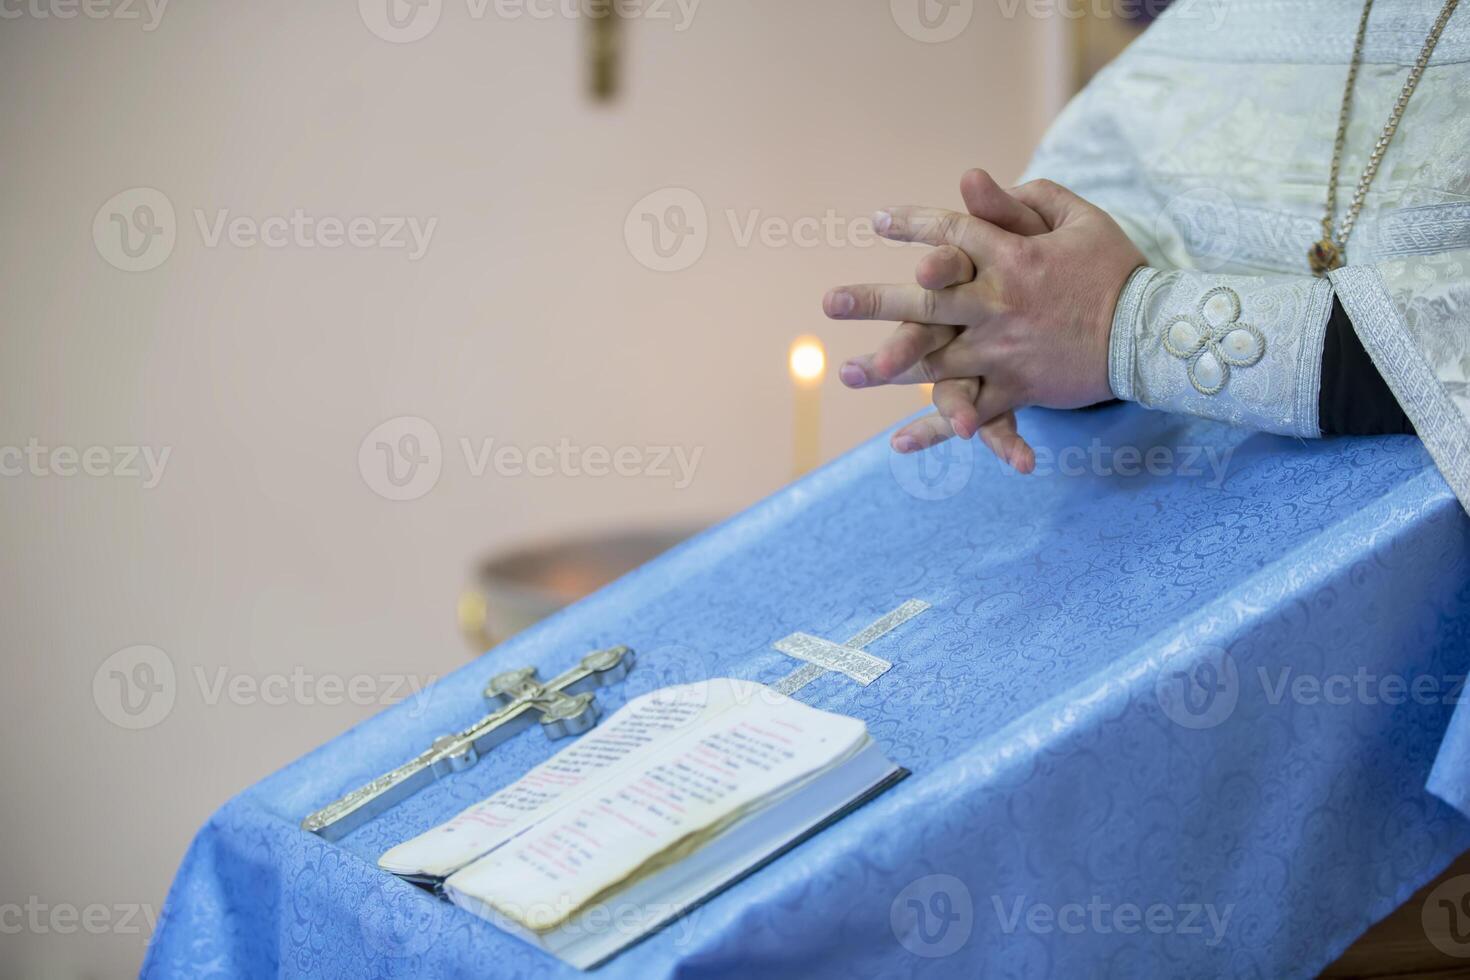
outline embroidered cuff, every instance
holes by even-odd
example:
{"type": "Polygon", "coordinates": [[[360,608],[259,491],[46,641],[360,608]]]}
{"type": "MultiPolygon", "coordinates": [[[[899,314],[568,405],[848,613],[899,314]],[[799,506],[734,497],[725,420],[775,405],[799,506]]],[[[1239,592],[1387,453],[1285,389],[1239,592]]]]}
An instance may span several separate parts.
{"type": "Polygon", "coordinates": [[[1124,400],[1134,400],[1133,368],[1134,362],[1134,328],[1149,284],[1159,275],[1160,271],[1141,265],[1129,278],[1117,301],[1109,345],[1109,378],[1114,397],[1124,400]]]}
{"type": "Polygon", "coordinates": [[[1165,272],[1144,268],[1133,273],[1118,300],[1110,341],[1110,382],[1115,396],[1153,408],[1212,418],[1263,431],[1313,438],[1320,436],[1318,408],[1325,331],[1332,308],[1332,286],[1326,279],[1290,276],[1225,276],[1188,272],[1165,272]]]}

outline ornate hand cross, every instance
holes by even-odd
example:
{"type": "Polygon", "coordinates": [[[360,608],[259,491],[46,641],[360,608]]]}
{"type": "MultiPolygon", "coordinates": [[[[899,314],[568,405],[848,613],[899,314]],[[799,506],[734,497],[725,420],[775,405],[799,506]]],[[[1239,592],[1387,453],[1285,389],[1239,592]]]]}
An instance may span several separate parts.
{"type": "Polygon", "coordinates": [[[622,681],[634,664],[634,651],[624,645],[587,654],[579,665],[544,684],[539,682],[534,668],[521,668],[494,676],[485,689],[484,697],[496,710],[462,731],[436,739],[427,750],[403,765],[357,789],[304,819],[302,828],[334,842],[443,776],[474,766],[481,755],[539,721],[543,731],[551,740],[591,730],[598,720],[598,708],[591,689],[622,681]]]}

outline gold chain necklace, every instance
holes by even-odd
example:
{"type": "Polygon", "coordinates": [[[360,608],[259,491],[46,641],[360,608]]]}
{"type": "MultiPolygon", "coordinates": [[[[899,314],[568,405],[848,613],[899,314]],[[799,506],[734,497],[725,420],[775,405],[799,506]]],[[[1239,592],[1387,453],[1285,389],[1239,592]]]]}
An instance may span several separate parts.
{"type": "Polygon", "coordinates": [[[1364,48],[1366,31],[1373,0],[1365,0],[1350,64],[1340,113],[1328,187],[1326,209],[1322,224],[1323,238],[1309,248],[1308,257],[1312,272],[1320,276],[1343,265],[1347,242],[1362,208],[1366,195],[1398,126],[1406,107],[1459,0],[1447,0],[1431,29],[1370,157],[1368,164],[1359,180],[1347,213],[1342,220],[1339,234],[1334,234],[1337,186],[1357,75],[1364,48]]]}

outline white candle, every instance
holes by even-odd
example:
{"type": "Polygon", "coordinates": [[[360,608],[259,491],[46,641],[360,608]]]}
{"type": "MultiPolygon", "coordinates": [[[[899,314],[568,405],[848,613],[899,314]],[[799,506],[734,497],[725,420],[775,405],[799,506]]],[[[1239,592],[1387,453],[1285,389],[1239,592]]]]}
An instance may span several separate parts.
{"type": "Polygon", "coordinates": [[[820,458],[820,390],[825,374],[826,363],[824,347],[819,339],[811,336],[803,336],[794,341],[789,351],[789,368],[793,383],[794,411],[794,477],[800,477],[817,466],[820,458]]]}

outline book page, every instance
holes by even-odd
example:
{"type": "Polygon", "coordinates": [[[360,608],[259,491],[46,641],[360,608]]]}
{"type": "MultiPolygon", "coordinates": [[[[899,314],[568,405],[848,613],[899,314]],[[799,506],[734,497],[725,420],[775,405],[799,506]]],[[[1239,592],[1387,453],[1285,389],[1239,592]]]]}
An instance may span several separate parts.
{"type": "Polygon", "coordinates": [[[520,779],[440,825],[382,854],[378,865],[395,874],[446,876],[508,841],[557,808],[624,770],[638,751],[693,731],[698,725],[728,709],[738,699],[736,682],[718,680],[661,689],[635,698],[588,733],[520,779]]]}
{"type": "Polygon", "coordinates": [[[759,694],[706,721],[695,734],[640,758],[642,765],[630,767],[580,800],[561,809],[513,841],[452,876],[445,885],[451,894],[477,901],[533,931],[544,932],[563,924],[586,904],[653,867],[679,858],[762,800],[842,760],[866,741],[866,729],[861,721],[817,710],[761,687],[759,694]]]}

